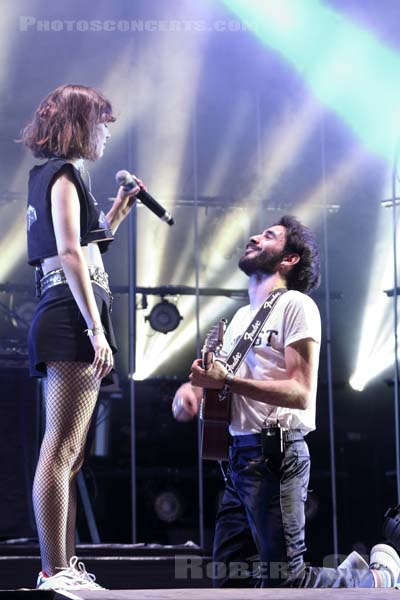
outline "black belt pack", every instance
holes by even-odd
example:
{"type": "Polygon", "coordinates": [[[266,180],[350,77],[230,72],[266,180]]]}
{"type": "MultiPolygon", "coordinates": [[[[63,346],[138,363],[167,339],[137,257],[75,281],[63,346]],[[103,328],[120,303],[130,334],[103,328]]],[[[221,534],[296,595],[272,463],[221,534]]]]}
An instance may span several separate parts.
{"type": "Polygon", "coordinates": [[[264,457],[267,458],[273,456],[282,456],[284,452],[284,443],[283,430],[281,426],[278,424],[273,426],[263,427],[261,430],[261,438],[262,452],[264,457]]]}

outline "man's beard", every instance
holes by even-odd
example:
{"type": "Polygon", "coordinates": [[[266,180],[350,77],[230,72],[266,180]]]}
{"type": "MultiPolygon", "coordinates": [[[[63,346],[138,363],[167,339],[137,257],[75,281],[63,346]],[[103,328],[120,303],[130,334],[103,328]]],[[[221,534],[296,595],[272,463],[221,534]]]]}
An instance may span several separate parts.
{"type": "Polygon", "coordinates": [[[255,255],[243,255],[240,259],[238,265],[241,270],[248,276],[255,274],[271,275],[277,271],[277,267],[284,256],[284,252],[266,254],[264,251],[255,255]]]}

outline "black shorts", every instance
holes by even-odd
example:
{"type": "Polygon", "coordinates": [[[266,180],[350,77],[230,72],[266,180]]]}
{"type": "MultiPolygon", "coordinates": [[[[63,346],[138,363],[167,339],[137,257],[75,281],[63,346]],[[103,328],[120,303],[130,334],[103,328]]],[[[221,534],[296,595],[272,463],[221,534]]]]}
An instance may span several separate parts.
{"type": "MultiPolygon", "coordinates": [[[[30,375],[34,377],[46,377],[46,364],[50,361],[92,362],[94,358],[94,351],[89,338],[85,332],[87,326],[69,287],[66,283],[50,287],[42,296],[36,308],[29,332],[28,337],[30,375]]],[[[114,354],[118,351],[110,315],[110,299],[106,291],[100,286],[92,281],[92,286],[96,302],[108,342],[114,354]]],[[[108,376],[102,379],[101,386],[113,384],[115,380],[112,371],[108,376]]]]}

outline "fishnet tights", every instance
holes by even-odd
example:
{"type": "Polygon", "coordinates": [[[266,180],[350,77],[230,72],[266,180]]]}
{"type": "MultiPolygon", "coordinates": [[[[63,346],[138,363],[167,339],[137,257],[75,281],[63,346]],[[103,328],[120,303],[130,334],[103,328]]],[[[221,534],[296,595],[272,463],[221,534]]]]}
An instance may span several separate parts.
{"type": "Polygon", "coordinates": [[[99,391],[100,380],[95,379],[91,365],[87,363],[58,361],[47,363],[47,376],[45,385],[46,426],[33,486],[33,502],[41,552],[43,571],[49,575],[55,574],[57,567],[67,567],[71,556],[75,555],[76,499],[76,477],[82,465],[86,438],[99,391]]]}

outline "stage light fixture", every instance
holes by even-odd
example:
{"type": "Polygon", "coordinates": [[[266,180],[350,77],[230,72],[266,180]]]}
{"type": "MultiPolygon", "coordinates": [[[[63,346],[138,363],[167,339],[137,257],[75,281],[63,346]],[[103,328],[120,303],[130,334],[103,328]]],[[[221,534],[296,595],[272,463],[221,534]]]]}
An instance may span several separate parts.
{"type": "Polygon", "coordinates": [[[163,299],[153,307],[149,315],[145,317],[145,321],[148,321],[153,330],[166,334],[174,330],[179,326],[180,322],[183,318],[180,314],[176,306],[167,300],[163,299]]]}
{"type": "Polygon", "coordinates": [[[155,498],[153,507],[155,513],[160,521],[167,523],[172,523],[176,521],[181,517],[183,510],[182,502],[180,496],[176,492],[171,490],[169,491],[166,490],[159,493],[155,498]]]}
{"type": "Polygon", "coordinates": [[[36,303],[32,301],[26,301],[20,304],[16,310],[16,313],[19,318],[15,323],[15,327],[22,327],[27,329],[31,323],[33,319],[34,313],[36,309],[36,303]]]}

